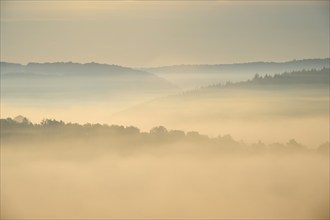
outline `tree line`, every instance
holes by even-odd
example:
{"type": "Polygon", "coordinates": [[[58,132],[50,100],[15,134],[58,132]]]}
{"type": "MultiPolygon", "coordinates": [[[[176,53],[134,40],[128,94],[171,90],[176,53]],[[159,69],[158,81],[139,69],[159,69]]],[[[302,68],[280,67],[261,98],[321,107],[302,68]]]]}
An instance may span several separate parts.
{"type": "MultiPolygon", "coordinates": [[[[268,151],[285,152],[294,152],[298,151],[302,152],[311,151],[307,147],[293,139],[290,140],[286,143],[274,143],[267,145],[260,141],[253,144],[247,144],[242,141],[236,141],[229,134],[215,137],[209,137],[196,131],[169,130],[163,126],[158,126],[154,127],[148,132],[142,132],[139,128],[132,126],[113,125],[101,124],[95,124],[87,123],[82,125],[77,123],[67,123],[53,119],[45,119],[40,122],[35,124],[30,122],[30,120],[21,116],[13,118],[0,119],[1,131],[1,143],[16,142],[21,142],[25,143],[31,141],[36,143],[46,141],[69,141],[74,139],[87,140],[91,140],[102,139],[104,145],[116,145],[116,147],[125,146],[137,147],[140,146],[154,146],[152,147],[164,146],[178,143],[208,149],[227,151],[264,152],[268,151]]],[[[317,151],[324,153],[329,152],[329,141],[317,147],[317,151]]]]}
{"type": "Polygon", "coordinates": [[[264,85],[270,85],[283,86],[288,85],[317,86],[322,85],[329,86],[330,68],[323,68],[319,70],[315,69],[295,71],[289,72],[279,73],[272,75],[267,74],[263,75],[256,73],[253,78],[246,81],[234,83],[232,82],[227,82],[224,84],[219,83],[217,84],[204,87],[204,89],[213,88],[239,86],[264,85]]]}

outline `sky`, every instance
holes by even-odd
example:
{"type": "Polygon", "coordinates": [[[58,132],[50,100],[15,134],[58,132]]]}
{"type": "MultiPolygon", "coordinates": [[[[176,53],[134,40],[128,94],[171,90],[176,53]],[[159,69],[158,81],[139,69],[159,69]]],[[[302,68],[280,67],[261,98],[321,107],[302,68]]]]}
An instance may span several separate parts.
{"type": "Polygon", "coordinates": [[[84,63],[93,62],[115,64],[125,66],[140,67],[188,64],[213,64],[261,61],[284,61],[296,59],[329,57],[329,1],[123,1],[7,1],[1,0],[1,61],[20,63],[25,64],[31,62],[75,62],[84,63]]]}

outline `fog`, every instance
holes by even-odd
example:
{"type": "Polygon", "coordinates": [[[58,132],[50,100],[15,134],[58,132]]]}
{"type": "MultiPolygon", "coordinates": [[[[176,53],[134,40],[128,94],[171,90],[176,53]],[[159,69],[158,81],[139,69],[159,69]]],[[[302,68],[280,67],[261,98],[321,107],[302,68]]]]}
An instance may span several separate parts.
{"type": "Polygon", "coordinates": [[[0,219],[240,219],[299,219],[303,220],[330,219],[329,184],[330,106],[329,85],[330,81],[329,34],[329,1],[85,1],[0,1],[0,219]]]}
{"type": "Polygon", "coordinates": [[[324,59],[313,59],[295,60],[284,62],[253,62],[245,63],[223,64],[217,64],[209,65],[211,64],[197,65],[181,65],[147,68],[143,68],[143,70],[153,73],[173,83],[186,90],[199,88],[202,86],[207,86],[216,83],[236,82],[243,81],[250,79],[257,73],[263,75],[271,75],[291,71],[303,70],[329,68],[330,66],[328,57],[324,59]]]}
{"type": "Polygon", "coordinates": [[[175,144],[161,147],[158,143],[153,146],[139,146],[150,150],[138,151],[125,149],[123,153],[112,144],[113,150],[101,148],[99,140],[92,140],[85,142],[79,140],[66,141],[48,141],[35,143],[17,142],[2,145],[1,160],[2,189],[1,198],[1,218],[6,219],[94,219],[103,218],[110,219],[133,218],[152,219],[177,218],[256,219],[327,219],[329,215],[329,156],[317,152],[265,153],[218,153],[210,152],[201,146],[175,144]],[[195,151],[190,148],[201,148],[195,151]]]}
{"type": "Polygon", "coordinates": [[[235,141],[229,136],[221,136],[212,139],[197,133],[168,130],[163,127],[156,127],[146,134],[133,127],[67,124],[52,120],[45,121],[39,125],[33,125],[25,121],[18,123],[11,119],[1,120],[1,219],[93,219],[104,218],[109,219],[140,218],[144,219],[165,218],[206,218],[229,219],[237,218],[260,219],[274,218],[325,219],[329,217],[329,142],[314,150],[300,144],[293,140],[285,144],[276,143],[272,145],[258,143],[251,145],[235,141]]]}
{"type": "Polygon", "coordinates": [[[252,142],[262,140],[268,143],[279,141],[285,141],[291,138],[295,138],[310,146],[315,147],[321,142],[329,141],[329,68],[318,71],[301,71],[278,75],[272,77],[268,76],[256,78],[252,80],[239,83],[219,84],[173,96],[166,97],[138,105],[114,115],[113,119],[115,123],[130,125],[130,123],[147,130],[156,125],[163,125],[174,129],[189,130],[195,130],[211,136],[216,136],[220,134],[230,134],[237,139],[252,142]]]}
{"type": "MultiPolygon", "coordinates": [[[[170,94],[176,86],[152,75],[153,86],[147,79],[148,73],[131,71],[146,84],[131,86],[135,83],[122,76],[118,82],[111,78],[107,81],[99,75],[95,82],[91,75],[85,78],[73,77],[79,81],[68,81],[67,76],[51,76],[36,78],[47,84],[40,86],[27,74],[18,79],[11,75],[1,78],[10,83],[2,87],[1,112],[1,219],[211,219],[329,219],[329,68],[305,70],[273,75],[257,75],[246,81],[231,83],[216,82],[203,88],[170,94]],[[113,87],[105,94],[86,88],[87,78],[95,87],[99,81],[106,90],[108,82],[113,87]],[[152,93],[153,99],[142,100],[145,93],[152,93]],[[126,108],[121,105],[120,97],[127,98],[126,108]],[[165,94],[159,97],[161,84],[165,94]],[[52,82],[60,83],[48,88],[52,82]],[[41,89],[36,92],[27,88],[41,89]],[[119,82],[128,82],[124,87],[119,82]],[[17,83],[26,81],[32,84],[17,83]],[[72,92],[70,83],[74,84],[72,92]]],[[[128,71],[120,67],[124,74],[128,71]]]]}
{"type": "Polygon", "coordinates": [[[220,134],[231,134],[236,138],[251,142],[262,140],[268,143],[278,141],[284,141],[290,138],[296,138],[304,143],[315,147],[321,141],[328,141],[328,130],[329,124],[328,107],[329,99],[325,96],[312,97],[300,95],[298,96],[288,93],[282,94],[276,94],[264,91],[260,92],[256,91],[249,93],[249,91],[236,91],[223,94],[224,97],[219,97],[204,95],[192,97],[177,98],[168,100],[159,100],[140,105],[126,111],[122,112],[113,118],[116,123],[129,125],[133,123],[135,125],[146,130],[158,124],[177,129],[186,130],[195,130],[212,136],[216,136],[220,134]]]}

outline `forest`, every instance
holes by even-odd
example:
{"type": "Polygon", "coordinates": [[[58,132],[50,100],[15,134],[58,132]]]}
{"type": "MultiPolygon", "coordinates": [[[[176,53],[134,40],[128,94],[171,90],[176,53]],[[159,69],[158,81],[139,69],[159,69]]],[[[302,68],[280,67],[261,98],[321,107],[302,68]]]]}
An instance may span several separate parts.
{"type": "Polygon", "coordinates": [[[201,150],[207,152],[236,152],[252,153],[271,152],[287,153],[298,152],[318,152],[326,155],[329,151],[329,142],[322,143],[317,149],[311,149],[293,139],[288,140],[287,143],[274,143],[267,145],[260,141],[256,143],[248,144],[241,141],[234,140],[229,134],[219,135],[216,137],[210,137],[195,131],[170,130],[162,126],[153,127],[150,131],[146,132],[140,131],[138,127],[130,126],[99,124],[89,124],[67,123],[53,119],[45,119],[38,124],[33,124],[26,118],[22,116],[18,116],[15,118],[0,119],[1,125],[1,141],[3,144],[14,143],[20,143],[25,144],[29,142],[31,143],[50,142],[55,142],[60,140],[69,143],[74,140],[87,141],[97,143],[90,147],[102,146],[120,151],[122,149],[136,149],[140,147],[148,147],[151,151],[162,147],[166,149],[169,145],[173,145],[178,144],[188,146],[188,150],[196,150],[196,146],[201,150]]]}

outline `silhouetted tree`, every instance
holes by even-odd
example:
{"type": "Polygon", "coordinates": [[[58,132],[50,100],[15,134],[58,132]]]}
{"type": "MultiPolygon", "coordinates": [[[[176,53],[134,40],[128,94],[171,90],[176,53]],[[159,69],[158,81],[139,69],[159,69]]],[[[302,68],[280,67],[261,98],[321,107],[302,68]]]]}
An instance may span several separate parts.
{"type": "Polygon", "coordinates": [[[167,129],[163,126],[157,126],[159,127],[155,127],[150,130],[150,134],[163,135],[167,135],[168,133],[167,129]]]}
{"type": "Polygon", "coordinates": [[[66,124],[62,121],[58,121],[54,119],[43,119],[41,123],[39,124],[43,127],[53,128],[60,127],[64,126],[66,124]]]}
{"type": "Polygon", "coordinates": [[[297,140],[292,139],[287,143],[287,147],[290,149],[295,150],[300,150],[304,148],[305,147],[296,141],[297,140]]]}

